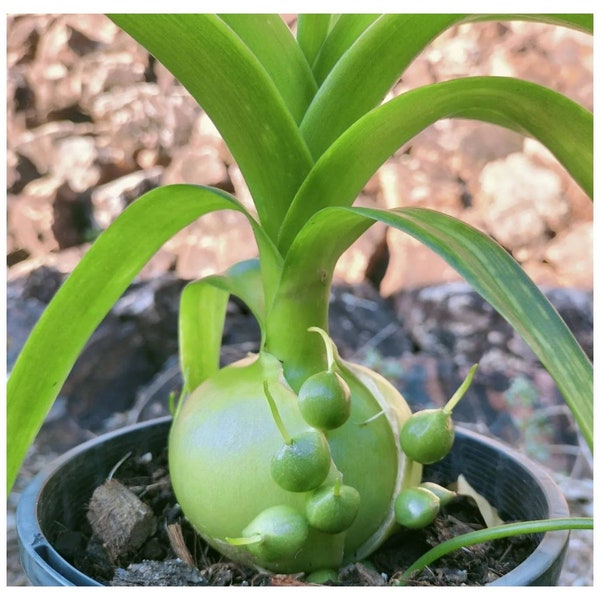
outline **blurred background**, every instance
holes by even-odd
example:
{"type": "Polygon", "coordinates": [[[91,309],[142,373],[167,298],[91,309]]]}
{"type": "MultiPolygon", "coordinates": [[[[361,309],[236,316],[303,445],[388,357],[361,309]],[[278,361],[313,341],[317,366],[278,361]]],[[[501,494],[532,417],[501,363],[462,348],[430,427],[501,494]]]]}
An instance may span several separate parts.
{"type": "MultiPolygon", "coordinates": [[[[250,208],[251,199],[236,165],[212,123],[177,81],[137,44],[102,15],[40,15],[7,16],[7,184],[8,371],[41,311],[92,242],[131,201],[158,185],[187,182],[215,186],[233,193],[250,208]]],[[[356,336],[351,327],[370,322],[360,348],[348,344],[347,353],[380,369],[406,389],[419,383],[424,405],[441,403],[446,389],[460,380],[461,368],[484,354],[488,378],[464,421],[525,449],[562,479],[576,513],[591,514],[591,462],[581,447],[557,390],[522,344],[436,255],[401,233],[375,226],[364,235],[339,262],[331,319],[339,317],[338,344],[356,336]]],[[[368,183],[356,203],[373,207],[426,206],[451,214],[489,233],[516,258],[554,302],[592,358],[592,203],[541,144],[499,127],[467,121],[440,121],[397,151],[368,183]]],[[[219,271],[256,252],[248,224],[237,214],[222,212],[208,215],[178,234],[150,261],[127,296],[90,345],[87,361],[77,366],[24,468],[20,481],[9,500],[9,585],[25,585],[16,556],[13,511],[21,485],[57,452],[125,422],[133,409],[139,416],[139,399],[169,380],[176,350],[176,299],[183,282],[219,271]],[[111,378],[129,399],[102,404],[100,414],[91,410],[98,392],[116,398],[107,382],[111,378]],[[114,351],[116,331],[121,349],[108,365],[107,350],[114,351]],[[83,383],[92,381],[89,392],[82,392],[83,383]]],[[[493,75],[520,77],[551,87],[591,109],[593,105],[592,38],[584,34],[538,23],[474,23],[450,29],[415,60],[389,97],[421,85],[460,76],[493,75]]],[[[591,534],[575,534],[564,580],[565,585],[591,584],[591,534]]],[[[241,333],[244,309],[232,304],[230,344],[242,353],[252,348],[255,331],[241,333]]],[[[295,15],[283,15],[293,32],[295,15]]]]}

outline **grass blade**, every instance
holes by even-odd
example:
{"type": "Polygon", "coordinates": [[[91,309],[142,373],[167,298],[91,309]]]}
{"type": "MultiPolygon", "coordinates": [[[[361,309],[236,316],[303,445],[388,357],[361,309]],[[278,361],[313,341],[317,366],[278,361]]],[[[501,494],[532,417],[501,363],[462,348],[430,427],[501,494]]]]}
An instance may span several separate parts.
{"type": "Polygon", "coordinates": [[[475,531],[460,535],[442,542],[424,554],[406,569],[404,573],[400,576],[395,585],[408,585],[410,579],[416,575],[430,564],[451,552],[470,546],[507,537],[548,532],[568,529],[572,530],[593,529],[593,518],[575,517],[509,523],[475,531]]]}

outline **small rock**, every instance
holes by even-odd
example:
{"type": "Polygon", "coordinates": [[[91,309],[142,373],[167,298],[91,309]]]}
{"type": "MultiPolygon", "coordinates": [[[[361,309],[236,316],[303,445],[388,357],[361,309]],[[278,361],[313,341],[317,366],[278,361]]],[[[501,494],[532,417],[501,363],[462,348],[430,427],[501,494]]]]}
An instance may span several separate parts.
{"type": "Polygon", "coordinates": [[[31,271],[24,284],[22,294],[22,298],[34,298],[46,304],[47,305],[60,287],[65,278],[63,274],[55,268],[51,266],[44,265],[31,271]]]}
{"type": "Polygon", "coordinates": [[[480,174],[481,192],[477,205],[483,212],[488,231],[503,246],[510,249],[518,260],[525,260],[540,252],[540,248],[549,238],[548,232],[558,232],[567,225],[570,213],[569,205],[563,195],[560,177],[549,169],[538,166],[524,153],[514,153],[503,159],[488,164],[480,174]]]}
{"type": "Polygon", "coordinates": [[[385,578],[378,572],[362,563],[351,563],[343,567],[339,572],[339,580],[342,585],[379,586],[384,586],[386,582],[385,578]]]}
{"type": "Polygon", "coordinates": [[[149,169],[135,172],[117,179],[94,189],[91,195],[95,221],[101,229],[106,229],[123,210],[127,206],[143,194],[159,186],[162,181],[163,168],[158,166],[149,169]]]}
{"type": "Polygon", "coordinates": [[[141,563],[131,564],[127,569],[117,568],[114,577],[110,583],[113,586],[205,586],[209,584],[196,568],[187,565],[178,559],[174,559],[161,562],[148,560],[141,563]]]}
{"type": "Polygon", "coordinates": [[[140,500],[137,496],[121,483],[115,479],[111,479],[95,489],[90,501],[87,517],[94,533],[99,537],[112,560],[126,556],[141,547],[144,542],[156,531],[156,519],[149,506],[140,500]]]}
{"type": "Polygon", "coordinates": [[[581,222],[575,224],[570,228],[562,231],[548,243],[544,256],[545,260],[555,269],[559,283],[570,282],[571,286],[585,288],[589,287],[593,271],[593,222],[581,222]]]}

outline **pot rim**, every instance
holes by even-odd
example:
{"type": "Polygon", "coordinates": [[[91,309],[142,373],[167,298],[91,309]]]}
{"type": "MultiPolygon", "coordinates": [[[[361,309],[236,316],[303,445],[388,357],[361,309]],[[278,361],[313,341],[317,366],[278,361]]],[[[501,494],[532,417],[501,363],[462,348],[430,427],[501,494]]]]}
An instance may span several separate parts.
{"type": "MultiPolygon", "coordinates": [[[[54,549],[40,528],[38,517],[38,505],[47,481],[66,464],[82,453],[96,446],[138,430],[153,426],[158,427],[171,421],[172,416],[165,416],[126,426],[104,434],[76,446],[55,459],[40,471],[27,485],[21,495],[17,508],[16,524],[22,565],[29,578],[31,569],[42,569],[48,573],[43,580],[31,580],[37,585],[84,586],[101,586],[99,582],[75,568],[54,549]]],[[[469,438],[479,444],[487,446],[521,465],[538,484],[544,494],[548,504],[548,518],[563,518],[569,516],[568,506],[562,492],[545,468],[534,462],[526,456],[501,442],[460,425],[456,429],[456,435],[469,438]]],[[[538,575],[547,571],[564,556],[569,537],[569,530],[559,530],[545,533],[534,551],[519,565],[486,586],[525,586],[534,583],[538,575]]]]}

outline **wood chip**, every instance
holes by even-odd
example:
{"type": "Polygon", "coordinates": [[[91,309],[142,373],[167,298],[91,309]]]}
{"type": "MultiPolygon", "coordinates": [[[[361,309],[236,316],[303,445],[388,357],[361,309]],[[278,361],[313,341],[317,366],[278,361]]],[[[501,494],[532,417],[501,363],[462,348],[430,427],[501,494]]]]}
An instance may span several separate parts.
{"type": "Polygon", "coordinates": [[[171,546],[177,557],[183,561],[186,564],[193,567],[195,566],[195,562],[186,545],[184,539],[181,525],[178,523],[167,525],[167,532],[171,546]]]}
{"type": "Polygon", "coordinates": [[[118,559],[138,549],[156,530],[156,519],[149,506],[143,502],[125,486],[117,480],[111,479],[95,489],[91,499],[87,515],[88,519],[93,531],[103,543],[112,560],[118,559]]]}

